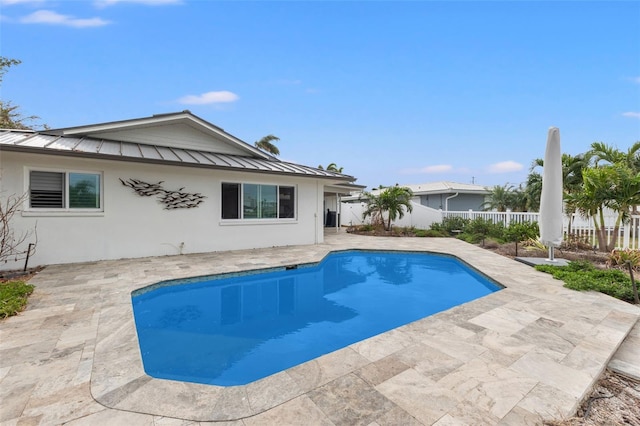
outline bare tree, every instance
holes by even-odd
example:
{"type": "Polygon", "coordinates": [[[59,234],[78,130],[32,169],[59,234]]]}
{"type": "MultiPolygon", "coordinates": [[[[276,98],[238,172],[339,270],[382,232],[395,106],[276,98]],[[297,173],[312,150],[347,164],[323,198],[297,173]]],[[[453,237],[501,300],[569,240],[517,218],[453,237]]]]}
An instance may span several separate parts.
{"type": "Polygon", "coordinates": [[[35,225],[33,229],[17,234],[11,225],[12,219],[17,212],[21,211],[21,207],[27,196],[26,194],[19,196],[15,194],[0,198],[0,221],[2,226],[0,230],[0,262],[6,263],[11,260],[18,261],[27,258],[35,253],[35,247],[37,243],[37,230],[35,225]],[[33,237],[33,243],[26,242],[33,237]]]}
{"type": "MultiPolygon", "coordinates": [[[[40,117],[34,115],[28,116],[23,115],[19,106],[13,105],[9,100],[0,99],[0,128],[5,129],[11,129],[32,130],[36,126],[31,122],[39,120],[40,117]]],[[[13,59],[0,56],[0,87],[4,76],[11,67],[21,64],[21,61],[17,59],[13,59]]],[[[49,127],[45,124],[43,127],[46,129],[49,127]]]]}

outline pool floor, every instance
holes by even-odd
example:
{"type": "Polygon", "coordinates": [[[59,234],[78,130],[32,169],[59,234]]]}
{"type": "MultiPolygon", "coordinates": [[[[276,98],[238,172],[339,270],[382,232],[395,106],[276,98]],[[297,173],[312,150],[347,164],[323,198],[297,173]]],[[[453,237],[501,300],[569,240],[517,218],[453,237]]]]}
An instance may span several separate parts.
{"type": "Polygon", "coordinates": [[[133,292],[132,299],[138,337],[146,373],[152,377],[224,386],[244,385],[368,338],[497,291],[500,287],[453,257],[427,253],[353,250],[331,253],[319,263],[289,269],[258,271],[250,274],[210,277],[163,283],[133,292]]]}

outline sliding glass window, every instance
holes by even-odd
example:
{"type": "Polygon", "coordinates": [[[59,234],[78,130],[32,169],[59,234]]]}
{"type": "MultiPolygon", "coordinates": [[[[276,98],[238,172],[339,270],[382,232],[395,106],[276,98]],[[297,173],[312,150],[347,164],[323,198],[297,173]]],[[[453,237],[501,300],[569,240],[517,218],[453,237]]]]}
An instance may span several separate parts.
{"type": "Polygon", "coordinates": [[[260,184],[222,183],[222,219],[291,219],[295,218],[295,187],[291,186],[268,185],[260,184]]]}

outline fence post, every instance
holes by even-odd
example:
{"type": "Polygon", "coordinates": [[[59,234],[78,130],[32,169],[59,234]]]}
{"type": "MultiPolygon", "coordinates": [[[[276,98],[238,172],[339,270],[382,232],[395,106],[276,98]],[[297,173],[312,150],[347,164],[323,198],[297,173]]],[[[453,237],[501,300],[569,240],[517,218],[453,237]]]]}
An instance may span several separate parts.
{"type": "Polygon", "coordinates": [[[623,224],[624,229],[623,242],[623,249],[629,249],[630,233],[630,229],[632,224],[632,220],[629,220],[629,223],[625,225],[623,224]]]}

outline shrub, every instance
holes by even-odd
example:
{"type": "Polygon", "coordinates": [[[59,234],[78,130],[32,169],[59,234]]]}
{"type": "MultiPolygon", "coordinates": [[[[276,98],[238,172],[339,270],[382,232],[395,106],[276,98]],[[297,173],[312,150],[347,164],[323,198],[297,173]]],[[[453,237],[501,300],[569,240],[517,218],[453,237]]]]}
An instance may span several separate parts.
{"type": "Polygon", "coordinates": [[[518,243],[522,241],[537,237],[539,234],[539,228],[537,222],[524,222],[520,223],[512,223],[506,228],[504,233],[507,240],[516,243],[516,257],[518,254],[518,243]]]}
{"type": "Polygon", "coordinates": [[[490,237],[496,239],[504,239],[504,226],[501,222],[496,224],[489,219],[485,219],[480,217],[470,221],[465,228],[465,233],[476,237],[470,238],[465,238],[465,240],[476,242],[482,241],[484,247],[486,237],[490,237]]]}
{"type": "Polygon", "coordinates": [[[33,292],[34,287],[21,281],[9,281],[4,283],[0,283],[0,319],[2,319],[15,315],[23,310],[27,302],[27,296],[33,292]]]}
{"type": "MultiPolygon", "coordinates": [[[[469,233],[463,233],[459,235],[458,234],[457,238],[471,244],[476,244],[482,241],[483,241],[483,239],[481,235],[469,233]]],[[[484,241],[483,244],[484,246],[484,241]]]]}
{"type": "Polygon", "coordinates": [[[588,235],[581,235],[574,233],[570,233],[572,234],[567,235],[561,246],[562,249],[571,250],[593,250],[593,243],[588,235]]]}
{"type": "Polygon", "coordinates": [[[448,233],[441,231],[431,229],[427,230],[421,229],[419,229],[415,231],[415,236],[418,237],[449,237],[448,233]]]}
{"type": "Polygon", "coordinates": [[[633,291],[630,277],[621,271],[614,269],[602,270],[595,268],[593,264],[587,261],[570,262],[567,266],[560,266],[540,265],[536,266],[536,270],[552,274],[554,278],[561,280],[565,282],[564,286],[571,289],[581,291],[597,291],[631,303],[633,302],[633,291]]]}
{"type": "Polygon", "coordinates": [[[621,250],[615,249],[607,256],[607,265],[611,267],[625,267],[627,263],[631,263],[632,268],[637,269],[640,267],[640,251],[638,250],[627,249],[621,250]]]}
{"type": "Polygon", "coordinates": [[[406,226],[404,227],[392,227],[393,234],[399,236],[415,236],[418,230],[415,226],[406,226]]]}
{"type": "Polygon", "coordinates": [[[471,220],[460,217],[446,217],[439,223],[433,223],[430,228],[435,231],[443,231],[450,235],[454,235],[454,231],[460,231],[464,232],[467,225],[468,225],[471,220]]]}

